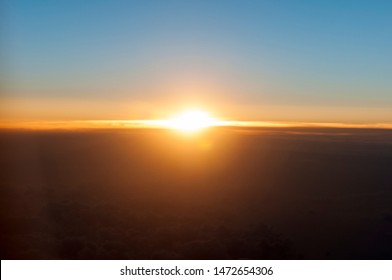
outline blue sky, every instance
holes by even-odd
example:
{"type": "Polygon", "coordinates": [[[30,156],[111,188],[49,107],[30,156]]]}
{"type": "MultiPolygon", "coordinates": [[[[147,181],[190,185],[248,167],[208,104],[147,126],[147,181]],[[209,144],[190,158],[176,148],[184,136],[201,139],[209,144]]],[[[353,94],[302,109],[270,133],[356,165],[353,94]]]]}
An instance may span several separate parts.
{"type": "MultiPolygon", "coordinates": [[[[269,106],[287,108],[329,108],[332,115],[334,108],[368,108],[392,111],[392,1],[261,1],[238,0],[182,1],[154,1],[150,0],[126,1],[48,1],[8,0],[2,2],[2,47],[4,99],[81,99],[93,102],[118,101],[136,105],[161,102],[181,104],[187,100],[197,103],[211,103],[212,107],[239,106],[250,113],[248,118],[265,118],[259,111],[269,106]]],[[[234,118],[247,118],[246,114],[229,109],[234,118]]],[[[378,121],[392,121],[391,115],[381,116],[378,121]]],[[[143,117],[143,109],[137,115],[143,117]]]]}

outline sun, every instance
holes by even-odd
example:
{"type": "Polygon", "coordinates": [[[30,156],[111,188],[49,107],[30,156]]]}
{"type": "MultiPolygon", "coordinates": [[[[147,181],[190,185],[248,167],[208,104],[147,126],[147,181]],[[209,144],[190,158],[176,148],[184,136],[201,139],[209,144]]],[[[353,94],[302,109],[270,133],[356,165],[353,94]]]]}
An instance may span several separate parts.
{"type": "Polygon", "coordinates": [[[195,109],[191,109],[193,110],[188,110],[178,115],[171,119],[167,120],[166,124],[170,128],[186,132],[193,132],[197,131],[213,126],[217,125],[218,123],[217,119],[213,118],[207,112],[195,109]]]}

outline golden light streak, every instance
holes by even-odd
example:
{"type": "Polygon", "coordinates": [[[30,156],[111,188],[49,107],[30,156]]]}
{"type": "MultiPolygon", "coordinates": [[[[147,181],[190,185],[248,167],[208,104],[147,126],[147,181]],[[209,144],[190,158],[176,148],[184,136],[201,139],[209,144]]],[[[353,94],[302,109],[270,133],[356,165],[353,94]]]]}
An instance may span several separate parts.
{"type": "MultiPolygon", "coordinates": [[[[38,130],[73,130],[96,129],[128,129],[145,128],[172,129],[170,120],[78,120],[74,121],[4,121],[0,122],[0,129],[15,129],[38,130]]],[[[291,122],[268,122],[246,121],[230,121],[216,120],[213,125],[215,127],[251,127],[270,128],[274,127],[287,128],[292,128],[296,127],[303,128],[349,128],[392,129],[392,123],[364,123],[360,124],[356,123],[323,123],[291,122]]]]}

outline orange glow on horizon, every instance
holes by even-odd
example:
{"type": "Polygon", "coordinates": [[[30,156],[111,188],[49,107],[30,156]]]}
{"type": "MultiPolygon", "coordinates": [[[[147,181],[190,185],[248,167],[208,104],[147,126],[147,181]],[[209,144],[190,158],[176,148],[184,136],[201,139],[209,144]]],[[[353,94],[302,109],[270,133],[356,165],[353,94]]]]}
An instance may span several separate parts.
{"type": "Polygon", "coordinates": [[[79,130],[102,129],[136,129],[140,128],[147,129],[174,129],[186,132],[198,131],[198,130],[209,127],[224,127],[263,128],[323,128],[349,128],[392,129],[392,123],[327,123],[305,122],[283,122],[237,121],[229,121],[219,120],[212,118],[211,121],[191,122],[188,125],[186,120],[178,120],[174,119],[162,120],[74,120],[68,121],[64,120],[54,121],[0,121],[0,129],[33,130],[79,130]]]}

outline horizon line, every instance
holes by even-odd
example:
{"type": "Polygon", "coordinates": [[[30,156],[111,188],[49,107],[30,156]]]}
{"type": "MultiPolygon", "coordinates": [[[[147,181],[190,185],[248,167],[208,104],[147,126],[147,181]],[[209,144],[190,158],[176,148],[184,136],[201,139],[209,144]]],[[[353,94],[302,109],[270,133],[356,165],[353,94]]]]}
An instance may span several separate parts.
{"type": "MultiPolygon", "coordinates": [[[[83,130],[106,129],[138,129],[142,128],[149,129],[173,129],[167,126],[167,120],[64,120],[42,121],[36,120],[34,121],[0,121],[0,129],[3,130],[83,130]]],[[[297,122],[269,121],[225,121],[223,119],[210,127],[235,127],[258,128],[339,128],[386,129],[392,129],[392,123],[356,123],[334,122],[297,122]]]]}

